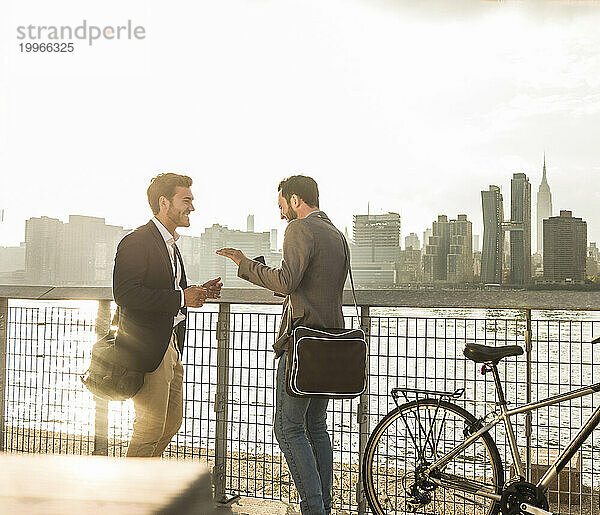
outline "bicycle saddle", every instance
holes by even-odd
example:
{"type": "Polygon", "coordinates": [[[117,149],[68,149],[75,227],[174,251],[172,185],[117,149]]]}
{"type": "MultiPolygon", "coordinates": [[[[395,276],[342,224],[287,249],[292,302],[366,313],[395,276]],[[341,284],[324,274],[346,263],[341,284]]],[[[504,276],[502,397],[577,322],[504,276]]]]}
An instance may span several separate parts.
{"type": "Polygon", "coordinates": [[[524,352],[522,347],[517,345],[501,346],[497,347],[481,345],[482,344],[467,343],[463,351],[465,357],[477,363],[487,363],[492,362],[496,364],[505,357],[522,355],[524,352]]]}

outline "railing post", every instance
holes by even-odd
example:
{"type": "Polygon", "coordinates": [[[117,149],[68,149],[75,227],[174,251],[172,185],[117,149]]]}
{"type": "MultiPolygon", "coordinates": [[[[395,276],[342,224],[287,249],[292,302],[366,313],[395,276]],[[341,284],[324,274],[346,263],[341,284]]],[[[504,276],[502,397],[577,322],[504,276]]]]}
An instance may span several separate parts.
{"type": "Polygon", "coordinates": [[[8,323],[8,298],[0,298],[0,451],[5,451],[5,420],[6,398],[6,378],[7,345],[8,323]]]}
{"type": "Polygon", "coordinates": [[[214,497],[216,502],[221,503],[229,502],[226,495],[227,463],[228,400],[229,380],[230,307],[230,303],[220,303],[219,308],[217,327],[217,387],[214,406],[216,417],[215,465],[213,472],[214,497]]]}
{"type": "MultiPolygon", "coordinates": [[[[93,455],[108,455],[108,401],[94,397],[95,405],[95,423],[94,446],[93,455]]],[[[106,335],[110,328],[111,320],[111,300],[99,300],[96,322],[96,334],[98,339],[106,335]]]]}
{"type": "MultiPolygon", "coordinates": [[[[532,334],[531,313],[531,309],[527,308],[525,311],[526,321],[525,343],[526,359],[526,403],[528,404],[532,402],[532,334]]],[[[525,466],[526,470],[526,480],[531,483],[531,456],[532,418],[532,412],[525,413],[526,458],[525,466]]]]}
{"type": "Polygon", "coordinates": [[[362,463],[370,432],[369,415],[369,359],[370,337],[370,311],[368,306],[360,306],[360,312],[361,316],[360,325],[365,333],[366,339],[368,346],[366,363],[367,375],[367,387],[365,392],[360,396],[357,414],[357,419],[359,426],[359,462],[358,481],[356,487],[358,510],[359,515],[367,514],[367,504],[363,484],[363,480],[362,463]]]}

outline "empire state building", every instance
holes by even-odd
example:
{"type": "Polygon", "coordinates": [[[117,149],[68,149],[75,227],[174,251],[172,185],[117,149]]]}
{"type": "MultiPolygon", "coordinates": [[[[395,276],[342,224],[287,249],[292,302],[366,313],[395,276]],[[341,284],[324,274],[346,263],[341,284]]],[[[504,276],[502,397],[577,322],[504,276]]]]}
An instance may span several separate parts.
{"type": "Polygon", "coordinates": [[[543,174],[542,181],[539,187],[537,195],[537,254],[543,254],[543,220],[552,217],[552,198],[546,175],[545,153],[544,152],[543,174]]]}

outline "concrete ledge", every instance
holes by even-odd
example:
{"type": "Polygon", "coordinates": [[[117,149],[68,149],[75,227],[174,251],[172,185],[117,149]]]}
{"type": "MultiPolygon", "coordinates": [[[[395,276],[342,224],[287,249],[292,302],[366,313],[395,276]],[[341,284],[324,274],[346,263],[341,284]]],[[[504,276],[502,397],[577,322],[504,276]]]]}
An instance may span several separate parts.
{"type": "Polygon", "coordinates": [[[300,511],[296,511],[295,507],[282,501],[268,500],[256,498],[243,497],[229,506],[218,506],[215,513],[219,515],[231,514],[232,513],[242,515],[300,515],[300,511]]]}
{"type": "Polygon", "coordinates": [[[209,514],[214,513],[210,475],[207,465],[199,462],[178,462],[148,458],[125,459],[94,456],[35,455],[0,454],[0,513],[55,514],[121,514],[126,515],[160,513],[164,515],[209,514]]]}

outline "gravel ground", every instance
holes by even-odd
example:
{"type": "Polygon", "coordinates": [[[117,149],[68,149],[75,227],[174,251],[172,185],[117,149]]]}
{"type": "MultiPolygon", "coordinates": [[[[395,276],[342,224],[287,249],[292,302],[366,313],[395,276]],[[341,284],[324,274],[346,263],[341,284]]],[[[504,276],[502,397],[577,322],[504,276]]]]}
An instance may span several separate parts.
{"type": "MultiPolygon", "coordinates": [[[[279,514],[285,507],[284,515],[296,514],[298,498],[283,457],[279,455],[257,455],[238,452],[229,452],[227,463],[228,474],[227,489],[240,494],[243,498],[238,507],[232,507],[232,513],[252,513],[249,507],[262,505],[265,511],[255,512],[268,514],[270,509],[274,515],[279,514]],[[274,501],[270,506],[267,501],[274,501]]],[[[31,429],[5,427],[5,449],[9,452],[26,452],[72,454],[91,454],[93,449],[93,438],[85,436],[56,433],[31,429]]],[[[334,467],[334,514],[345,515],[356,509],[356,484],[358,480],[358,464],[344,464],[336,463],[334,467]]],[[[600,515],[598,503],[599,491],[592,493],[589,487],[583,486],[581,494],[573,495],[572,503],[550,504],[551,511],[563,515],[600,515]]],[[[214,465],[214,450],[171,446],[165,454],[166,459],[198,459],[214,465]]],[[[126,442],[109,441],[110,454],[120,455],[126,449],[126,442]]]]}

